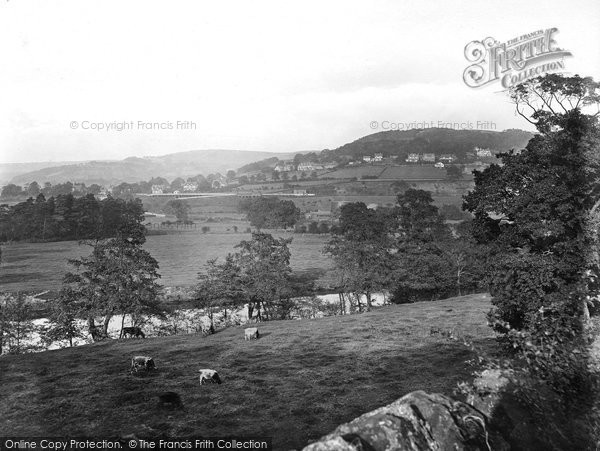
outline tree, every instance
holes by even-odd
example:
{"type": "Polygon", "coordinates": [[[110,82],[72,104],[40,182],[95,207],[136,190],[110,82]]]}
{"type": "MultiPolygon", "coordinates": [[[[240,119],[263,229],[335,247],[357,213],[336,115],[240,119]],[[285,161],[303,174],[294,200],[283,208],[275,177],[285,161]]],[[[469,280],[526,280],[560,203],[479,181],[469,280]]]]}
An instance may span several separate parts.
{"type": "Polygon", "coordinates": [[[21,187],[14,184],[6,184],[2,189],[2,193],[1,191],[0,197],[16,197],[20,196],[24,193],[23,192],[21,187]]]}
{"type": "Polygon", "coordinates": [[[392,253],[393,245],[391,233],[394,227],[393,219],[386,210],[369,210],[364,203],[350,203],[342,206],[340,210],[339,225],[326,245],[324,251],[332,257],[335,265],[340,293],[353,293],[356,299],[358,310],[363,311],[359,300],[363,294],[366,298],[366,307],[369,311],[372,306],[371,294],[388,287],[392,271],[393,259],[392,253]]]}
{"type": "Polygon", "coordinates": [[[182,222],[189,220],[189,213],[191,209],[188,203],[180,199],[173,199],[169,200],[163,209],[164,212],[168,214],[172,214],[176,216],[177,220],[182,222]]]}
{"type": "Polygon", "coordinates": [[[125,211],[123,220],[114,238],[96,241],[93,245],[93,250],[90,256],[68,261],[77,269],[75,273],[67,273],[64,280],[64,292],[76,297],[78,301],[70,305],[76,310],[70,312],[87,318],[91,335],[94,340],[107,336],[109,322],[114,315],[121,314],[124,322],[125,315],[138,316],[144,314],[153,314],[161,312],[159,300],[160,287],[157,282],[158,275],[158,264],[150,254],[141,247],[145,240],[145,230],[142,224],[143,211],[140,207],[139,211],[125,211]],[[98,331],[95,321],[95,317],[103,317],[102,329],[98,331]]]}
{"type": "Polygon", "coordinates": [[[181,177],[177,177],[171,182],[170,187],[171,191],[182,191],[183,189],[183,185],[185,184],[185,180],[181,177]]]}
{"type": "Polygon", "coordinates": [[[587,449],[597,442],[598,420],[597,410],[598,374],[590,345],[588,300],[598,297],[599,245],[597,207],[600,203],[600,127],[598,121],[600,110],[600,85],[591,79],[550,74],[530,80],[511,89],[511,97],[519,114],[536,126],[538,132],[522,151],[513,151],[499,155],[503,165],[495,165],[475,174],[475,189],[465,197],[464,207],[474,214],[474,237],[494,252],[490,267],[491,291],[494,308],[490,313],[491,322],[517,354],[517,363],[509,366],[511,386],[517,386],[517,397],[528,410],[540,442],[539,449],[587,449]],[[561,412],[559,422],[553,412],[561,412]]]}
{"type": "Polygon", "coordinates": [[[392,302],[398,303],[413,302],[419,300],[432,300],[451,293],[454,284],[447,258],[441,245],[451,241],[452,237],[449,227],[445,224],[444,219],[433,202],[430,192],[410,188],[398,196],[398,206],[395,212],[397,226],[395,236],[396,245],[394,279],[396,280],[392,302]]]}
{"type": "Polygon", "coordinates": [[[450,233],[449,228],[445,225],[443,216],[440,215],[437,207],[433,204],[433,200],[430,192],[411,188],[397,196],[400,239],[405,242],[418,241],[429,242],[438,239],[444,239],[448,237],[450,233]]]}
{"type": "Polygon", "coordinates": [[[31,197],[37,197],[40,193],[41,192],[39,184],[35,181],[33,181],[28,185],[27,190],[27,195],[31,197]]]}
{"type": "Polygon", "coordinates": [[[245,213],[252,226],[258,229],[267,228],[284,228],[293,227],[296,222],[301,218],[301,212],[292,201],[286,200],[282,200],[272,197],[257,197],[259,198],[248,199],[241,201],[239,206],[240,210],[245,213]]]}
{"type": "Polygon", "coordinates": [[[214,317],[215,313],[219,310],[233,304],[237,298],[236,294],[231,288],[231,281],[238,273],[238,269],[235,264],[233,256],[231,254],[227,256],[224,264],[218,265],[216,259],[208,260],[206,266],[205,272],[199,274],[199,282],[196,287],[194,305],[203,310],[208,317],[210,322],[209,333],[215,333],[214,317]]]}
{"type": "Polygon", "coordinates": [[[10,354],[20,354],[35,349],[35,345],[31,343],[32,334],[35,329],[32,319],[31,305],[27,301],[25,295],[20,293],[15,296],[10,295],[0,298],[0,356],[5,349],[10,354]]]}
{"type": "MultiPolygon", "coordinates": [[[[224,264],[220,266],[214,274],[218,274],[219,284],[215,285],[222,294],[230,303],[240,306],[246,305],[248,310],[248,318],[251,318],[256,310],[258,319],[270,319],[278,317],[280,306],[288,301],[292,293],[290,281],[291,269],[289,264],[290,258],[289,244],[292,239],[274,239],[271,234],[261,233],[252,233],[252,239],[242,241],[236,246],[237,252],[228,255],[224,264]]],[[[215,299],[215,296],[207,296],[208,299],[215,299]]]]}
{"type": "Polygon", "coordinates": [[[587,233],[590,215],[598,198],[598,170],[597,151],[600,141],[597,116],[584,114],[580,108],[598,101],[598,83],[578,77],[564,77],[554,74],[537,78],[516,87],[511,94],[519,114],[524,114],[524,109],[531,108],[532,114],[528,120],[536,125],[539,132],[521,152],[510,152],[499,155],[503,165],[492,165],[482,172],[475,172],[475,189],[466,196],[464,207],[474,214],[474,235],[479,242],[494,245],[498,255],[495,261],[491,288],[495,307],[494,317],[517,329],[528,328],[536,324],[540,308],[564,310],[560,315],[575,315],[581,306],[573,304],[571,294],[587,268],[597,274],[597,267],[592,254],[597,247],[597,240],[587,233]]]}
{"type": "Polygon", "coordinates": [[[78,309],[77,305],[78,301],[77,294],[69,287],[64,287],[59,294],[59,296],[53,303],[51,307],[50,324],[44,336],[44,340],[49,343],[57,342],[62,343],[66,341],[71,348],[74,344],[74,339],[83,338],[83,333],[78,325],[76,315],[78,309]]]}

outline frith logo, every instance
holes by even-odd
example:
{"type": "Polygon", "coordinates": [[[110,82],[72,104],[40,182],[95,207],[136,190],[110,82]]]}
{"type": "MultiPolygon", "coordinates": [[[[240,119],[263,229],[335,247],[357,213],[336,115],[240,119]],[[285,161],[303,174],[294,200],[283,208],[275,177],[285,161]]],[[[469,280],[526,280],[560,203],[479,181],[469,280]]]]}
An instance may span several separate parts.
{"type": "Polygon", "coordinates": [[[539,30],[508,41],[504,43],[500,43],[493,38],[489,37],[481,41],[473,41],[466,45],[464,52],[466,59],[473,64],[466,68],[463,74],[463,80],[469,86],[474,88],[483,86],[499,80],[504,88],[508,88],[531,78],[550,72],[559,72],[565,69],[564,57],[572,56],[571,52],[558,48],[553,36],[559,29],[552,28],[544,30],[539,30]]]}

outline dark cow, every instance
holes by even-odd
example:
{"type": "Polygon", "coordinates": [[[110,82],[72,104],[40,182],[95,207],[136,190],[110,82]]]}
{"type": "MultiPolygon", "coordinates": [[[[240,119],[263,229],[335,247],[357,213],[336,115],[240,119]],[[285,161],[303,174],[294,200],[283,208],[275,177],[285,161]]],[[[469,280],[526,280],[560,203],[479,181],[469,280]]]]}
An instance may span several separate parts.
{"type": "Polygon", "coordinates": [[[178,393],[169,391],[170,392],[165,392],[158,395],[159,401],[159,407],[176,408],[182,408],[183,406],[180,395],[178,393]]]}
{"type": "Polygon", "coordinates": [[[124,327],[122,330],[122,334],[124,338],[129,337],[134,337],[139,338],[137,337],[145,338],[145,335],[140,327],[136,326],[132,327],[124,327]]]}
{"type": "Polygon", "coordinates": [[[215,370],[209,369],[200,369],[199,372],[199,380],[201,385],[203,385],[207,383],[214,383],[221,384],[222,382],[218,374],[215,370]]]}
{"type": "Polygon", "coordinates": [[[134,356],[132,359],[131,371],[136,373],[140,370],[144,370],[148,372],[152,370],[156,370],[156,366],[154,362],[153,358],[146,356],[134,356]]]}

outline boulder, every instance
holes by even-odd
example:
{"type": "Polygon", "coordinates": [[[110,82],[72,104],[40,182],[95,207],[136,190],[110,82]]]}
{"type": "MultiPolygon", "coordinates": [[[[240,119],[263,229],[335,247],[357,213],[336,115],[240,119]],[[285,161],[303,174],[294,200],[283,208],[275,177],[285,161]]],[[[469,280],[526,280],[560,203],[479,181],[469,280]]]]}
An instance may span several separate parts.
{"type": "Polygon", "coordinates": [[[354,451],[407,450],[419,451],[430,450],[506,450],[511,449],[501,435],[490,427],[487,417],[470,405],[439,394],[428,394],[423,391],[415,391],[388,405],[367,413],[348,423],[342,425],[326,436],[304,448],[304,451],[350,450],[354,451]]]}

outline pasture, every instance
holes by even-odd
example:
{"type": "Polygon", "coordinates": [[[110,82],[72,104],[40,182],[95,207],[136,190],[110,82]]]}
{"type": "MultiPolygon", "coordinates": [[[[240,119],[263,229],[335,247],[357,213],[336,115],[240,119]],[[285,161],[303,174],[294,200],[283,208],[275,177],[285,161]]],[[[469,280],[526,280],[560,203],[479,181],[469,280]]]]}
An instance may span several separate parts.
{"type": "MultiPolygon", "coordinates": [[[[162,284],[166,286],[189,286],[196,283],[198,272],[202,271],[207,260],[218,257],[223,257],[228,253],[234,251],[234,246],[242,240],[250,239],[250,234],[228,232],[224,224],[210,222],[211,232],[204,234],[200,231],[200,224],[197,230],[184,231],[160,235],[148,236],[144,247],[159,263],[162,284]]],[[[49,290],[57,291],[60,287],[65,273],[74,269],[67,263],[68,259],[77,258],[91,254],[91,246],[80,245],[75,241],[45,243],[15,243],[2,246],[2,259],[0,273],[0,283],[3,291],[15,291],[38,292],[49,290]]],[[[321,253],[326,237],[325,235],[304,235],[273,231],[274,236],[292,237],[291,252],[291,265],[293,270],[298,272],[317,271],[322,274],[322,283],[327,283],[327,274],[323,274],[332,266],[329,259],[321,253]]]]}
{"type": "Polygon", "coordinates": [[[417,389],[452,394],[458,382],[470,379],[473,368],[465,362],[474,356],[459,340],[451,340],[439,334],[430,335],[432,327],[472,339],[477,346],[493,351],[496,343],[484,317],[490,306],[488,295],[471,295],[442,301],[387,306],[359,315],[329,317],[315,320],[277,321],[259,324],[261,339],[245,341],[243,327],[228,328],[212,336],[189,335],[159,338],[115,340],[67,349],[0,358],[0,436],[90,436],[105,437],[136,433],[143,437],[164,434],[172,437],[241,435],[246,436],[272,436],[275,449],[299,449],[343,423],[417,389]],[[148,355],[154,358],[159,370],[144,377],[132,375],[128,372],[132,355],[148,355]],[[171,410],[159,407],[157,395],[169,391],[178,392],[183,402],[184,410],[171,410]],[[219,372],[224,384],[199,385],[197,370],[201,368],[211,368],[219,372]]]}

